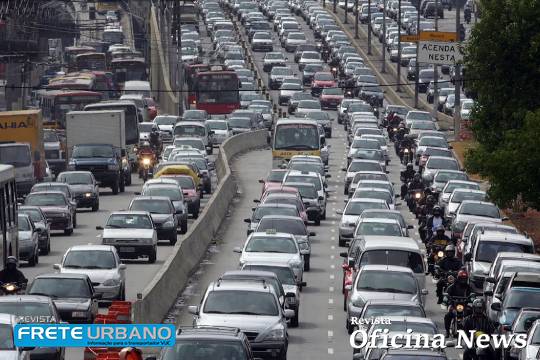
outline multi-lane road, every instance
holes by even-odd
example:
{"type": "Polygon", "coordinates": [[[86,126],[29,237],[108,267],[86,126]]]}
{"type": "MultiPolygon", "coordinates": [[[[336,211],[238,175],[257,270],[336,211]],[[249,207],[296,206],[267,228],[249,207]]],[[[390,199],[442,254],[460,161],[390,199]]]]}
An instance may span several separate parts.
{"type": "MultiPolygon", "coordinates": [[[[311,270],[303,276],[308,285],[301,294],[300,323],[299,328],[289,329],[290,339],[288,357],[292,359],[347,359],[353,357],[345,324],[346,314],[343,310],[343,299],[341,291],[342,274],[340,252],[345,250],[338,246],[337,235],[340,216],[335,213],[344,207],[344,198],[342,194],[344,174],[341,169],[346,166],[347,144],[345,140],[346,134],[341,125],[334,121],[333,128],[333,138],[329,139],[330,151],[329,173],[331,177],[328,182],[330,193],[328,204],[327,220],[322,222],[320,227],[310,226],[316,235],[312,242],[311,270]]],[[[272,158],[269,150],[248,153],[239,157],[232,166],[239,186],[239,194],[221,232],[217,245],[178,302],[177,324],[182,325],[192,325],[192,316],[186,310],[186,305],[198,305],[208,284],[216,279],[224,272],[238,267],[238,258],[233,252],[234,247],[243,245],[246,237],[246,229],[242,220],[250,216],[254,205],[253,200],[260,198],[261,186],[256,180],[265,177],[272,167],[272,158]]],[[[435,302],[435,285],[428,279],[428,297],[426,311],[429,317],[436,321],[443,332],[442,320],[444,312],[435,302]]],[[[401,166],[397,157],[392,153],[389,168],[390,176],[396,187],[400,185],[399,174],[401,166]]],[[[409,223],[416,226],[410,235],[419,240],[415,217],[409,212],[406,206],[401,206],[401,210],[409,223]]],[[[302,26],[310,44],[315,42],[312,32],[300,16],[297,20],[302,26]]],[[[253,53],[253,59],[261,74],[264,53],[253,53]]],[[[291,59],[288,64],[296,74],[301,74],[296,65],[291,59]]],[[[274,51],[281,49],[277,36],[274,32],[274,51]]],[[[459,359],[459,354],[453,350],[448,351],[449,358],[459,359]]],[[[271,96],[277,104],[278,91],[271,91],[271,96]]],[[[336,111],[330,111],[333,118],[337,118],[336,111]]]]}

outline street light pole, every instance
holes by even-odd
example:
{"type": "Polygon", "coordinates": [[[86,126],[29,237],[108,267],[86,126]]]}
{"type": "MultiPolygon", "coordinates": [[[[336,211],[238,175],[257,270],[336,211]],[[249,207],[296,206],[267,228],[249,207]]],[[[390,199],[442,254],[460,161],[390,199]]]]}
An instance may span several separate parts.
{"type": "Polygon", "coordinates": [[[401,0],[399,0],[398,3],[398,53],[397,72],[396,91],[399,92],[401,91],[400,85],[401,79],[401,59],[402,55],[401,40],[401,0]]]}
{"type": "MultiPolygon", "coordinates": [[[[454,139],[457,140],[459,136],[460,124],[460,114],[461,106],[460,102],[461,80],[461,64],[457,63],[455,67],[455,91],[454,114],[454,139]]],[[[460,18],[461,10],[461,4],[459,0],[456,3],[456,34],[459,42],[461,42],[460,26],[461,22],[460,18]]]]}
{"type": "MultiPolygon", "coordinates": [[[[438,86],[438,65],[434,63],[434,82],[433,111],[432,115],[436,121],[438,117],[438,102],[439,104],[438,95],[439,91],[438,86]]],[[[435,31],[439,30],[438,26],[438,22],[439,16],[438,17],[439,0],[435,0],[435,31]]]]}
{"type": "Polygon", "coordinates": [[[358,39],[359,37],[359,7],[358,9],[359,1],[357,0],[355,0],[355,4],[354,7],[356,12],[355,19],[355,39],[358,39]]]}
{"type": "Polygon", "coordinates": [[[368,0],[368,55],[372,55],[371,48],[371,39],[372,35],[371,24],[371,0],[368,0]]]}
{"type": "Polygon", "coordinates": [[[333,3],[333,12],[336,13],[337,13],[337,0],[334,0],[333,3]]]}
{"type": "Polygon", "coordinates": [[[344,24],[347,24],[348,22],[348,0],[345,0],[344,17],[344,24]]]}
{"type": "Polygon", "coordinates": [[[419,40],[420,32],[420,2],[418,2],[417,13],[417,24],[416,34],[418,38],[417,43],[416,52],[415,73],[415,96],[414,107],[418,109],[419,99],[419,60],[418,62],[419,54],[419,50],[420,44],[419,40]]]}
{"type": "Polygon", "coordinates": [[[385,37],[386,33],[386,15],[387,17],[386,10],[386,0],[383,0],[383,31],[382,29],[383,35],[383,41],[382,58],[382,62],[381,73],[385,73],[386,71],[386,53],[385,49],[386,45],[386,41],[385,37]]]}

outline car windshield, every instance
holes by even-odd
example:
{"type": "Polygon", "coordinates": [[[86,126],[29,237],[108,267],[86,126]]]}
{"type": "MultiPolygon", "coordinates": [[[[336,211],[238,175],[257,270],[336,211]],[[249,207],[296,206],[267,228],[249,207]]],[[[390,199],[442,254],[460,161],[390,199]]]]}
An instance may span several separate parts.
{"type": "Polygon", "coordinates": [[[358,227],[355,236],[375,236],[373,235],[382,236],[402,236],[401,232],[401,228],[399,224],[393,223],[385,223],[365,222],[361,222],[358,227]]]}
{"type": "Polygon", "coordinates": [[[385,191],[373,191],[372,189],[368,189],[364,190],[362,189],[360,190],[356,190],[354,194],[354,198],[364,198],[379,199],[384,200],[388,203],[390,204],[394,201],[390,193],[385,191]]]}
{"type": "Polygon", "coordinates": [[[129,210],[136,210],[147,211],[151,213],[158,214],[167,214],[171,213],[171,209],[167,201],[160,200],[140,199],[138,200],[134,200],[131,205],[129,210]]]}
{"type": "Polygon", "coordinates": [[[257,39],[270,40],[272,39],[271,34],[266,32],[258,32],[253,35],[253,39],[257,39]]]}
{"type": "Polygon", "coordinates": [[[462,203],[461,208],[460,206],[459,214],[468,215],[479,216],[483,216],[498,219],[500,218],[500,214],[499,209],[495,205],[487,203],[462,203]]]}
{"type": "Polygon", "coordinates": [[[317,73],[314,75],[314,79],[318,81],[333,81],[335,80],[333,75],[330,73],[317,73]]]}
{"type": "Polygon", "coordinates": [[[304,88],[300,85],[295,83],[285,83],[281,85],[281,90],[295,90],[302,91],[303,89],[304,88]]]}
{"type": "Polygon", "coordinates": [[[207,123],[211,130],[226,130],[228,129],[226,121],[208,121],[207,123]]]}
{"type": "Polygon", "coordinates": [[[237,128],[247,128],[247,129],[251,128],[251,119],[249,118],[232,118],[228,120],[229,124],[230,127],[237,128]]]}
{"type": "Polygon", "coordinates": [[[284,186],[288,186],[296,188],[299,192],[301,197],[304,199],[317,199],[318,197],[316,189],[312,186],[308,185],[294,184],[285,183],[284,186]]]}
{"type": "Polygon", "coordinates": [[[414,276],[399,272],[387,271],[380,271],[370,270],[361,272],[357,281],[357,290],[375,292],[388,292],[395,293],[416,294],[418,291],[418,286],[414,276]]]}
{"type": "Polygon", "coordinates": [[[285,233],[302,236],[306,236],[307,232],[306,228],[302,220],[296,220],[274,219],[262,218],[256,231],[263,232],[269,230],[274,230],[278,232],[285,233]]]}
{"type": "Polygon", "coordinates": [[[64,192],[67,196],[69,190],[68,190],[66,185],[64,184],[35,184],[31,191],[32,192],[54,191],[64,192]]]}
{"type": "Polygon", "coordinates": [[[92,175],[88,173],[62,173],[57,177],[57,181],[60,182],[66,183],[70,185],[92,184],[92,175]]]}
{"type": "MultiPolygon", "coordinates": [[[[279,311],[278,306],[274,297],[270,292],[243,291],[241,290],[222,290],[218,291],[211,291],[208,295],[205,301],[203,312],[209,314],[241,314],[248,315],[271,316],[279,316],[279,311]]],[[[192,354],[188,358],[193,359],[192,354]]]]}
{"type": "Polygon", "coordinates": [[[299,171],[312,172],[320,173],[322,175],[324,172],[324,167],[321,165],[317,163],[311,163],[313,162],[307,163],[295,162],[289,165],[289,170],[295,170],[299,171]]]}
{"type": "Polygon", "coordinates": [[[322,91],[322,95],[328,95],[339,96],[343,96],[343,90],[340,88],[324,88],[322,91]]]}
{"type": "Polygon", "coordinates": [[[432,121],[413,121],[411,125],[411,129],[428,130],[436,130],[436,127],[434,122],[432,121]]]}
{"type": "Polygon", "coordinates": [[[383,155],[381,151],[372,149],[359,148],[360,150],[355,151],[353,155],[354,158],[357,158],[369,160],[383,160],[383,155]]]}
{"type": "Polygon", "coordinates": [[[112,251],[104,250],[70,250],[65,257],[62,266],[65,268],[97,269],[112,269],[116,268],[116,262],[115,257],[112,251]]]}
{"type": "Polygon", "coordinates": [[[122,228],[145,229],[152,229],[153,225],[152,221],[145,215],[119,214],[114,214],[109,217],[106,226],[108,228],[122,228]]]}
{"type": "Polygon", "coordinates": [[[311,109],[315,109],[320,110],[321,108],[321,106],[319,102],[318,101],[310,100],[301,100],[298,105],[298,108],[311,109]]]}
{"type": "Polygon", "coordinates": [[[219,340],[192,339],[188,340],[176,340],[175,346],[166,348],[162,360],[180,360],[184,359],[209,360],[213,360],[248,359],[249,357],[243,345],[241,340],[235,341],[219,340]]]}
{"type": "Polygon", "coordinates": [[[179,147],[183,146],[184,145],[190,146],[196,149],[201,150],[205,150],[204,144],[202,140],[198,139],[176,139],[174,142],[174,146],[179,147]]]}
{"type": "Polygon", "coordinates": [[[19,232],[20,231],[29,231],[31,230],[31,226],[29,222],[27,220],[25,216],[18,216],[18,220],[17,224],[19,232]]]}
{"type": "Polygon", "coordinates": [[[298,100],[296,101],[305,100],[309,100],[313,98],[311,95],[311,94],[304,92],[297,92],[292,95],[291,100],[298,100]]]}
{"type": "Polygon", "coordinates": [[[457,163],[454,159],[448,159],[436,158],[430,157],[426,165],[427,168],[432,169],[441,169],[456,170],[460,169],[457,163]]]}
{"type": "Polygon", "coordinates": [[[32,222],[39,222],[44,220],[39,210],[35,209],[19,209],[19,214],[24,214],[28,215],[32,222]]]}
{"type": "Polygon", "coordinates": [[[63,194],[43,193],[31,193],[26,197],[25,201],[25,205],[42,206],[58,206],[63,207],[67,205],[66,199],[63,194]]]}
{"type": "Polygon", "coordinates": [[[154,120],[154,123],[159,126],[162,125],[170,126],[174,126],[178,120],[178,118],[176,117],[161,116],[157,116],[154,120]]]}
{"type": "Polygon", "coordinates": [[[13,338],[13,329],[11,324],[0,324],[0,350],[15,350],[15,349],[13,338]]]}
{"type": "Polygon", "coordinates": [[[149,187],[144,191],[142,195],[147,196],[162,196],[167,197],[171,199],[171,201],[183,201],[183,197],[181,192],[178,188],[170,187],[158,187],[156,186],[152,187],[153,186],[149,187]]]}
{"type": "MultiPolygon", "coordinates": [[[[22,300],[24,301],[4,302],[0,302],[0,313],[16,315],[19,323],[48,323],[57,322],[51,307],[48,302],[37,302],[22,300]]],[[[2,350],[2,346],[0,344],[0,350],[2,350]]]]}
{"type": "MultiPolygon", "coordinates": [[[[417,333],[434,335],[438,332],[436,328],[433,324],[427,323],[415,323],[403,321],[391,321],[391,324],[385,324],[387,323],[379,324],[374,324],[370,331],[370,332],[378,330],[385,331],[387,328],[388,332],[393,332],[406,333],[410,329],[413,333],[417,333]]],[[[400,360],[404,357],[399,356],[400,360]]],[[[419,357],[414,356],[415,360],[419,357]]],[[[428,357],[429,360],[432,357],[428,357]]],[[[440,359],[439,357],[435,359],[440,359]]]]}
{"type": "Polygon", "coordinates": [[[278,170],[276,171],[271,171],[266,180],[266,181],[271,182],[277,182],[281,183],[286,173],[285,171],[278,170]]]}
{"type": "Polygon", "coordinates": [[[273,75],[292,75],[292,70],[286,67],[273,67],[271,73],[273,75]]]}
{"type": "Polygon", "coordinates": [[[469,179],[466,173],[462,172],[451,172],[439,171],[434,178],[434,181],[437,182],[445,183],[451,180],[459,180],[468,181],[469,179]]]}
{"type": "Polygon", "coordinates": [[[72,157],[75,158],[110,158],[114,157],[113,150],[112,146],[98,146],[100,145],[92,146],[85,145],[83,146],[74,146],[72,157]]]}
{"type": "Polygon", "coordinates": [[[400,250],[369,250],[362,253],[361,266],[368,265],[391,265],[408,267],[416,273],[423,273],[423,259],[419,253],[400,250]]]}
{"type": "Polygon", "coordinates": [[[304,40],[306,39],[304,34],[302,33],[290,33],[287,38],[287,39],[300,40],[304,40]]]}
{"type": "Polygon", "coordinates": [[[380,147],[379,142],[377,141],[368,140],[364,139],[355,139],[351,145],[352,148],[358,148],[375,149],[379,149],[380,147]]]}
{"type": "Polygon", "coordinates": [[[464,110],[471,110],[473,108],[474,104],[474,102],[470,101],[465,101],[464,103],[463,101],[462,108],[464,110]]]}
{"type": "Polygon", "coordinates": [[[515,288],[510,290],[504,300],[503,308],[508,309],[519,309],[527,307],[537,307],[540,302],[540,291],[536,288],[515,288]]]}
{"type": "Polygon", "coordinates": [[[450,150],[441,148],[432,148],[434,147],[426,149],[423,155],[430,156],[437,156],[451,158],[453,157],[452,153],[450,150]]]}
{"type": "Polygon", "coordinates": [[[271,207],[259,207],[254,211],[253,218],[254,221],[259,221],[263,217],[268,215],[272,215],[295,216],[299,216],[296,207],[285,207],[273,206],[271,207]]]}
{"type": "Polygon", "coordinates": [[[304,68],[304,72],[307,73],[313,73],[318,72],[324,69],[324,66],[320,64],[307,64],[304,68]]]}
{"type": "Polygon", "coordinates": [[[252,237],[247,244],[244,250],[246,252],[257,252],[280,253],[284,253],[293,254],[297,252],[296,244],[294,239],[290,238],[272,237],[268,237],[258,236],[256,237],[252,237]]]}
{"type": "Polygon", "coordinates": [[[363,318],[371,318],[383,316],[404,316],[421,317],[425,317],[425,313],[420,306],[416,306],[394,305],[389,304],[387,305],[369,305],[366,309],[363,314],[363,318]]]}
{"type": "MultiPolygon", "coordinates": [[[[540,319],[540,312],[525,311],[515,320],[513,332],[516,333],[523,333],[528,331],[530,327],[535,321],[540,319]]],[[[540,342],[540,338],[538,338],[539,343],[540,342]]],[[[536,333],[538,334],[538,330],[536,333]]]]}
{"type": "Polygon", "coordinates": [[[286,183],[287,182],[305,182],[313,184],[315,187],[316,191],[318,191],[322,190],[322,185],[318,177],[313,176],[295,175],[290,175],[285,178],[286,183]]]}
{"type": "Polygon", "coordinates": [[[466,200],[481,201],[485,201],[486,199],[486,194],[483,192],[473,192],[459,191],[455,191],[450,201],[454,203],[461,203],[461,202],[466,200]]]}
{"type": "Polygon", "coordinates": [[[381,165],[377,162],[369,162],[355,161],[357,162],[352,162],[350,166],[349,167],[348,172],[369,171],[382,171],[382,169],[381,165]]]}
{"type": "Polygon", "coordinates": [[[496,257],[499,252],[529,253],[533,253],[533,250],[531,246],[526,244],[520,244],[509,242],[485,241],[480,241],[476,253],[476,260],[480,262],[485,262],[492,263],[496,257]]]}
{"type": "Polygon", "coordinates": [[[52,298],[90,298],[92,294],[90,290],[89,285],[84,279],[68,278],[48,278],[38,278],[34,280],[28,293],[29,294],[38,294],[48,296],[52,298]]]}
{"type": "Polygon", "coordinates": [[[475,183],[450,182],[445,186],[444,193],[449,193],[451,194],[454,190],[458,189],[462,189],[479,190],[479,184],[475,183]]]}
{"type": "Polygon", "coordinates": [[[267,271],[275,273],[278,278],[282,284],[287,285],[296,285],[295,275],[291,269],[287,267],[278,266],[256,265],[246,265],[242,270],[263,271],[267,271]]]}
{"type": "Polygon", "coordinates": [[[265,55],[265,59],[278,60],[284,60],[284,58],[283,54],[279,53],[268,53],[265,55]]]}
{"type": "Polygon", "coordinates": [[[371,202],[353,201],[349,201],[349,202],[344,212],[344,215],[361,215],[364,210],[371,209],[387,209],[387,205],[386,207],[384,202],[371,202]]]}
{"type": "Polygon", "coordinates": [[[448,146],[446,141],[444,138],[436,137],[423,137],[419,142],[419,146],[429,146],[434,147],[447,148],[448,146]]]}

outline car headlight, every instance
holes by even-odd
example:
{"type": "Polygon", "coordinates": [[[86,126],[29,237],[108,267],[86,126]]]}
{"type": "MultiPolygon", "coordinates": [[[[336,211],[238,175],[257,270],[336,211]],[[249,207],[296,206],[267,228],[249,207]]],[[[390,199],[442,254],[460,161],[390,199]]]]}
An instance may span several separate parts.
{"type": "Polygon", "coordinates": [[[74,312],[72,312],[72,317],[77,318],[86,318],[86,312],[76,311],[74,312]]]}
{"type": "Polygon", "coordinates": [[[174,225],[174,219],[171,217],[164,222],[163,227],[173,227],[174,225]]]}
{"type": "Polygon", "coordinates": [[[120,280],[115,278],[111,278],[113,279],[108,279],[103,282],[103,286],[116,286],[120,285],[120,280]]]}
{"type": "Polygon", "coordinates": [[[443,258],[444,256],[444,255],[443,251],[439,251],[437,254],[438,258],[443,258]]]}
{"type": "Polygon", "coordinates": [[[84,197],[86,197],[88,198],[92,196],[92,193],[86,193],[85,192],[84,197]]]}
{"type": "Polygon", "coordinates": [[[464,308],[464,306],[460,304],[459,303],[456,307],[457,312],[463,312],[464,308]]]}
{"type": "Polygon", "coordinates": [[[269,331],[267,335],[265,336],[264,340],[282,340],[285,336],[285,330],[283,326],[279,325],[280,326],[269,331]]]}

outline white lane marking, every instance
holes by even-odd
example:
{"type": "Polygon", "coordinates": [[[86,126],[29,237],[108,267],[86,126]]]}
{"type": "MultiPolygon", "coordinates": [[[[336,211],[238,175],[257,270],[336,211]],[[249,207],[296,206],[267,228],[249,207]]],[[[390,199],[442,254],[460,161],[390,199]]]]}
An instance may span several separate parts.
{"type": "Polygon", "coordinates": [[[335,269],[335,265],[333,263],[330,267],[331,269],[335,269]]]}
{"type": "Polygon", "coordinates": [[[331,314],[328,315],[328,320],[331,321],[333,320],[333,315],[331,314]]]}
{"type": "Polygon", "coordinates": [[[335,230],[336,229],[331,229],[331,233],[332,231],[334,234],[335,230]]]}
{"type": "Polygon", "coordinates": [[[331,338],[332,338],[334,334],[332,330],[328,330],[327,334],[328,332],[328,337],[331,338]]]}
{"type": "Polygon", "coordinates": [[[334,292],[334,287],[332,286],[329,287],[329,292],[334,292]]]}
{"type": "MultiPolygon", "coordinates": [[[[335,246],[333,244],[331,247],[332,250],[335,250],[335,246]]],[[[335,240],[335,237],[332,239],[335,240]]]]}
{"type": "Polygon", "coordinates": [[[330,274],[329,277],[332,281],[333,280],[335,279],[335,275],[334,274],[330,274]]]}
{"type": "Polygon", "coordinates": [[[336,221],[332,221],[332,225],[335,225],[336,223],[336,221]]]}
{"type": "Polygon", "coordinates": [[[330,258],[333,260],[335,257],[335,255],[331,255],[330,258]]]}
{"type": "Polygon", "coordinates": [[[332,236],[331,239],[333,242],[335,240],[335,236],[332,236]]]}
{"type": "Polygon", "coordinates": [[[333,355],[334,353],[334,349],[332,348],[328,348],[328,353],[329,355],[333,355]]]}
{"type": "Polygon", "coordinates": [[[328,298],[328,303],[331,304],[335,303],[334,302],[334,301],[331,297],[329,300],[328,298]]]}

